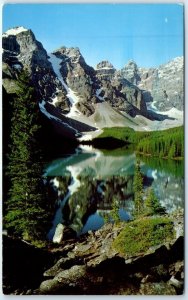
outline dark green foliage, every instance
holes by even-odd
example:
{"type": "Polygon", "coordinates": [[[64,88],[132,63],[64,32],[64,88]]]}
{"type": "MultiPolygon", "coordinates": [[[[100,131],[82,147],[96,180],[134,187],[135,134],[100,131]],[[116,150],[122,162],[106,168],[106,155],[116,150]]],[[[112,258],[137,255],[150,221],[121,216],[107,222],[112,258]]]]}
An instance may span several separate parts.
{"type": "Polygon", "coordinates": [[[119,210],[119,203],[118,198],[117,200],[115,196],[112,202],[112,209],[110,213],[110,217],[111,216],[113,221],[117,224],[119,221],[120,223],[119,210]]]}
{"type": "Polygon", "coordinates": [[[5,213],[4,222],[5,226],[9,231],[9,233],[16,235],[30,241],[34,242],[39,239],[45,239],[45,229],[44,229],[49,221],[48,203],[45,189],[41,178],[42,172],[41,155],[40,146],[38,137],[40,132],[40,127],[38,118],[39,114],[39,110],[37,101],[35,97],[34,90],[30,87],[28,78],[26,74],[21,73],[17,83],[19,88],[17,93],[12,98],[10,105],[12,113],[10,123],[11,124],[8,157],[8,164],[6,174],[9,181],[8,195],[4,200],[5,213]]]}
{"type": "Polygon", "coordinates": [[[14,176],[12,172],[9,173],[11,185],[10,187],[8,201],[6,202],[7,208],[7,213],[5,217],[5,224],[7,229],[9,229],[9,232],[32,242],[39,239],[45,239],[45,229],[47,225],[47,219],[49,223],[49,213],[47,209],[48,205],[46,192],[44,188],[43,183],[40,177],[41,173],[37,164],[30,165],[26,163],[21,164],[23,165],[19,165],[19,174],[14,176]],[[26,172],[27,167],[30,171],[26,172]]]}
{"type": "Polygon", "coordinates": [[[120,140],[125,141],[130,143],[134,143],[135,141],[135,133],[133,129],[126,127],[127,128],[119,127],[113,127],[111,128],[105,128],[103,129],[103,133],[98,137],[95,139],[93,140],[100,140],[100,139],[112,137],[117,139],[120,140]]]}
{"type": "Polygon", "coordinates": [[[105,138],[109,137],[124,141],[124,142],[129,143],[135,144],[137,152],[147,155],[158,156],[162,158],[182,159],[184,155],[184,133],[183,126],[178,127],[160,131],[154,131],[150,132],[146,131],[142,132],[134,131],[133,129],[129,128],[116,127],[112,128],[104,128],[104,132],[97,138],[94,140],[98,141],[105,138]]]}
{"type": "Polygon", "coordinates": [[[134,196],[134,197],[135,215],[140,215],[143,211],[143,178],[141,172],[140,166],[140,162],[138,161],[137,161],[135,169],[134,180],[133,184],[134,196]]]}
{"type": "Polygon", "coordinates": [[[134,145],[132,144],[130,144],[123,147],[114,149],[109,150],[111,149],[100,149],[101,152],[106,156],[112,156],[116,157],[129,155],[129,154],[133,154],[133,153],[135,149],[134,150],[134,145]]]}
{"type": "Polygon", "coordinates": [[[162,158],[170,158],[172,159],[177,158],[175,159],[182,158],[184,155],[184,138],[183,127],[176,127],[178,128],[169,129],[164,131],[160,131],[152,132],[150,134],[149,140],[147,136],[138,142],[136,150],[141,153],[149,155],[154,155],[158,156],[162,158]]]}
{"type": "Polygon", "coordinates": [[[144,202],[145,210],[145,214],[148,215],[165,214],[165,208],[161,206],[161,205],[154,192],[152,188],[149,188],[147,192],[147,194],[146,198],[144,202]]]}
{"type": "Polygon", "coordinates": [[[165,217],[156,217],[154,218],[147,218],[139,219],[130,222],[126,224],[124,229],[120,233],[113,243],[113,247],[122,254],[134,256],[145,252],[151,247],[163,244],[163,243],[171,241],[175,235],[173,227],[173,224],[171,220],[165,217]]]}
{"type": "Polygon", "coordinates": [[[117,224],[120,222],[120,217],[119,213],[120,205],[119,201],[117,197],[113,197],[115,198],[112,201],[111,208],[110,212],[106,212],[104,209],[103,213],[102,217],[103,217],[105,223],[112,223],[110,222],[117,224]]]}

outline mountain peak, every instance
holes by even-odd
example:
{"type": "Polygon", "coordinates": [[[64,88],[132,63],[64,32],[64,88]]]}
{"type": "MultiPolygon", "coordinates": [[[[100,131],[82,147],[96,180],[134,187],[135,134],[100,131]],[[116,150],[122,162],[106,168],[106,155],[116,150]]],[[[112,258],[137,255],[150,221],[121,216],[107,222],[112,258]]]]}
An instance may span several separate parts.
{"type": "Polygon", "coordinates": [[[137,68],[137,65],[135,61],[131,59],[132,60],[129,60],[125,66],[126,69],[128,67],[137,68]]]}
{"type": "Polygon", "coordinates": [[[55,54],[57,53],[69,56],[79,56],[81,55],[80,51],[78,47],[72,47],[68,48],[68,47],[63,46],[59,48],[52,53],[55,54]]]}
{"type": "Polygon", "coordinates": [[[97,70],[100,69],[114,69],[114,67],[109,61],[105,60],[106,61],[101,61],[101,62],[97,64],[96,68],[97,70]]]}
{"type": "Polygon", "coordinates": [[[3,37],[7,37],[11,35],[17,35],[21,33],[21,32],[30,31],[22,26],[18,26],[7,30],[3,35],[3,37]]]}

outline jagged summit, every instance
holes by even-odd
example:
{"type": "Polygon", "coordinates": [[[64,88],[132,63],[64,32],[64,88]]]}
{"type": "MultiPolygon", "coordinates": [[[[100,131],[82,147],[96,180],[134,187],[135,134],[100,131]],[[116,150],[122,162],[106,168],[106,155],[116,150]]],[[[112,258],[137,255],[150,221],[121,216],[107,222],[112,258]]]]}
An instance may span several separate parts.
{"type": "Polygon", "coordinates": [[[103,69],[115,69],[113,65],[107,60],[103,61],[101,61],[101,62],[97,64],[96,69],[96,70],[103,69]]]}
{"type": "Polygon", "coordinates": [[[97,64],[96,69],[95,68],[97,75],[97,76],[99,79],[100,80],[109,80],[111,81],[114,77],[114,73],[115,75],[116,69],[114,67],[109,61],[105,60],[97,64]]]}
{"type": "Polygon", "coordinates": [[[8,30],[4,33],[3,34],[3,35],[1,36],[6,37],[10,35],[16,35],[26,31],[29,31],[29,29],[27,29],[22,26],[18,26],[13,28],[12,28],[8,30]]]}
{"type": "Polygon", "coordinates": [[[79,56],[81,55],[80,50],[78,47],[70,47],[62,46],[51,53],[55,54],[60,53],[64,55],[75,56],[79,56]]]}
{"type": "Polygon", "coordinates": [[[80,49],[77,47],[67,47],[63,46],[59,48],[51,53],[53,54],[60,58],[65,62],[68,58],[72,63],[85,63],[85,61],[82,55],[81,54],[80,49]]]}
{"type": "Polygon", "coordinates": [[[130,59],[125,66],[125,67],[130,66],[137,67],[137,63],[132,59],[130,59]]]}
{"type": "Polygon", "coordinates": [[[183,56],[179,56],[177,57],[176,57],[170,60],[166,63],[164,63],[159,66],[159,68],[163,66],[175,64],[175,65],[179,65],[183,64],[184,60],[184,57],[183,56]]]}
{"type": "Polygon", "coordinates": [[[140,80],[140,77],[138,73],[138,68],[136,62],[133,60],[129,60],[125,66],[119,71],[119,75],[124,78],[131,82],[133,84],[137,85],[140,80]]]}

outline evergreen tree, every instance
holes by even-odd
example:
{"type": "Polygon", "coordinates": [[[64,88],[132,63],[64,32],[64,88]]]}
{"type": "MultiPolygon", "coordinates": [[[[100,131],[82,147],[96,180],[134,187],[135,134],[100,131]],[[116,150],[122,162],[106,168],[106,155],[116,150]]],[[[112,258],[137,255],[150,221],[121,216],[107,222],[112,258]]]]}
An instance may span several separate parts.
{"type": "Polygon", "coordinates": [[[164,207],[162,207],[154,192],[155,191],[151,188],[149,188],[148,191],[147,196],[144,202],[145,209],[145,213],[148,215],[163,214],[167,213],[166,212],[164,207]]]}
{"type": "Polygon", "coordinates": [[[135,215],[138,215],[142,213],[143,211],[143,178],[141,172],[140,166],[140,162],[138,161],[137,160],[135,171],[133,184],[134,198],[135,211],[135,215]]]}
{"type": "Polygon", "coordinates": [[[137,147],[137,151],[144,154],[148,154],[161,157],[162,158],[171,158],[173,159],[178,157],[182,158],[184,155],[184,135],[183,128],[181,125],[181,127],[169,129],[162,131],[158,131],[150,132],[148,136],[146,134],[142,137],[140,133],[140,137],[138,140],[137,147]]]}
{"type": "Polygon", "coordinates": [[[11,118],[10,141],[8,155],[8,164],[6,177],[7,175],[9,179],[9,187],[8,196],[5,200],[5,209],[6,213],[4,218],[6,227],[10,232],[26,239],[33,240],[45,237],[44,229],[47,224],[49,213],[47,207],[46,194],[43,183],[41,178],[42,174],[42,165],[40,161],[41,156],[40,147],[38,140],[38,135],[41,127],[38,120],[39,112],[38,104],[36,100],[33,88],[30,86],[28,77],[25,73],[21,73],[18,80],[18,85],[19,89],[12,99],[11,106],[12,114],[11,118]]]}
{"type": "Polygon", "coordinates": [[[113,220],[116,224],[120,221],[119,210],[119,202],[117,197],[114,197],[113,201],[112,202],[112,209],[110,214],[113,220]]]}

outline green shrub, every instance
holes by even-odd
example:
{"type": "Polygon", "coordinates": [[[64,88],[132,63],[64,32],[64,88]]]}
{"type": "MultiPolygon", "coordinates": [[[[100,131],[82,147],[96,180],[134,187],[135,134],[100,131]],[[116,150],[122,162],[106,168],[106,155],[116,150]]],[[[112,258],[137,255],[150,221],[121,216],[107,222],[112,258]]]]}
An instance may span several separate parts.
{"type": "Polygon", "coordinates": [[[125,228],[122,230],[113,243],[113,247],[119,252],[123,254],[131,255],[133,256],[147,251],[150,247],[162,244],[173,239],[174,235],[173,222],[166,217],[157,217],[153,218],[148,218],[138,219],[134,221],[127,223],[125,228]]]}

